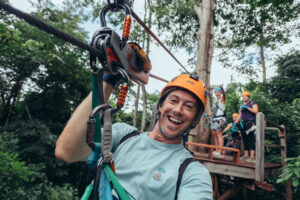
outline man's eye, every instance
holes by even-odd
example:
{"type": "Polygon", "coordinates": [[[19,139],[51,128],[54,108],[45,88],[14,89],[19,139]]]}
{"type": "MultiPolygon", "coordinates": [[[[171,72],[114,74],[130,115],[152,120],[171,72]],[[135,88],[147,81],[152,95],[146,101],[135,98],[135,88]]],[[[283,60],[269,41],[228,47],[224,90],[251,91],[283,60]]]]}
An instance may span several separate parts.
{"type": "Polygon", "coordinates": [[[192,109],[196,108],[195,107],[195,106],[191,104],[187,104],[186,107],[191,110],[192,109]]]}

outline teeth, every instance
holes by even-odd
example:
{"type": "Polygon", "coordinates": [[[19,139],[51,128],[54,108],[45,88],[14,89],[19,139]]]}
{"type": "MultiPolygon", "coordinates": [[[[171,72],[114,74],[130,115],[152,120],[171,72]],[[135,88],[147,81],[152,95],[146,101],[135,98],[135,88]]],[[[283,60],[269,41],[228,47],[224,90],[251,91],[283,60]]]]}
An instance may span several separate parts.
{"type": "Polygon", "coordinates": [[[176,123],[180,123],[179,124],[183,122],[174,118],[170,117],[170,120],[176,123]]]}

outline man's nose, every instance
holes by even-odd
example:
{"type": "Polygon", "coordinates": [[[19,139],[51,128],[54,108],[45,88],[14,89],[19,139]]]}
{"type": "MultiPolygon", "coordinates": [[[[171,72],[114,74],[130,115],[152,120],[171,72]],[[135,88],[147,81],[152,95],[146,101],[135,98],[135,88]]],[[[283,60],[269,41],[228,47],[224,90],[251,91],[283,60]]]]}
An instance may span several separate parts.
{"type": "Polygon", "coordinates": [[[175,108],[174,109],[174,113],[178,115],[182,115],[183,113],[183,105],[181,104],[177,104],[175,108]]]}

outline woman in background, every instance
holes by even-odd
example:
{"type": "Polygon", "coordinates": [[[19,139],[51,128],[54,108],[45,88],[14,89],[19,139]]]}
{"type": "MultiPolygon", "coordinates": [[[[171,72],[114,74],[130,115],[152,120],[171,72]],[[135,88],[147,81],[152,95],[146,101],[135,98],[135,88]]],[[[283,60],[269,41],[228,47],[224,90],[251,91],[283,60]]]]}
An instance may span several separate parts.
{"type": "MultiPolygon", "coordinates": [[[[226,120],[225,115],[226,117],[225,109],[225,105],[226,97],[224,89],[221,87],[214,89],[214,92],[217,100],[213,107],[212,112],[211,128],[215,143],[216,147],[217,146],[223,147],[224,145],[223,133],[224,127],[226,120]]],[[[212,153],[216,157],[223,157],[222,154],[222,150],[220,149],[218,149],[212,153]]]]}

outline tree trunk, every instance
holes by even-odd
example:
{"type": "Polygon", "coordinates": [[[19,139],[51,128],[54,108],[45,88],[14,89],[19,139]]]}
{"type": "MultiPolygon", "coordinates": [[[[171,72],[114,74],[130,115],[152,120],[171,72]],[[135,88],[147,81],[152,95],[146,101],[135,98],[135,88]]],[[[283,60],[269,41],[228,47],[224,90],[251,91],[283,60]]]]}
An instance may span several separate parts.
{"type": "MultiPolygon", "coordinates": [[[[200,26],[197,35],[198,53],[195,72],[205,84],[209,93],[210,83],[210,77],[211,65],[214,47],[214,37],[213,26],[214,28],[213,19],[213,15],[216,5],[216,0],[202,0],[202,2],[194,6],[194,9],[198,17],[200,26]]],[[[208,143],[210,134],[210,129],[209,125],[204,127],[203,118],[202,116],[200,122],[196,127],[196,128],[192,130],[189,139],[189,141],[201,143],[208,143]]],[[[207,96],[207,103],[205,109],[205,113],[210,113],[210,105],[209,96],[207,96]]],[[[195,148],[190,150],[196,150],[195,148]]]]}
{"type": "Polygon", "coordinates": [[[143,106],[142,117],[141,130],[143,133],[146,129],[147,115],[147,100],[146,89],[144,84],[141,84],[141,88],[143,93],[143,106]]]}
{"type": "MultiPolygon", "coordinates": [[[[261,43],[260,48],[260,59],[262,67],[263,82],[265,82],[266,78],[266,68],[265,61],[264,52],[264,48],[262,47],[264,47],[261,43]]],[[[264,36],[262,32],[260,35],[259,41],[260,39],[260,43],[264,38],[264,36]]]]}
{"type": "Polygon", "coordinates": [[[140,90],[140,84],[138,84],[137,88],[137,92],[135,98],[135,109],[134,113],[133,126],[135,127],[137,126],[138,114],[138,106],[139,102],[140,90]]]}
{"type": "Polygon", "coordinates": [[[22,87],[22,81],[20,80],[16,80],[16,82],[14,86],[12,87],[11,92],[11,93],[4,103],[3,115],[1,120],[0,123],[1,125],[6,126],[8,125],[13,109],[18,98],[22,87]]]}
{"type": "MultiPolygon", "coordinates": [[[[146,130],[147,116],[147,94],[146,89],[144,84],[141,84],[141,87],[143,95],[143,107],[142,116],[141,131],[145,131],[146,130]]],[[[152,21],[152,15],[150,7],[151,7],[151,0],[147,0],[147,6],[145,1],[145,17],[147,14],[147,10],[148,12],[148,17],[147,24],[150,29],[151,29],[152,21]]],[[[148,34],[146,37],[146,48],[145,48],[147,53],[149,54],[150,50],[150,37],[148,34]]]]}

